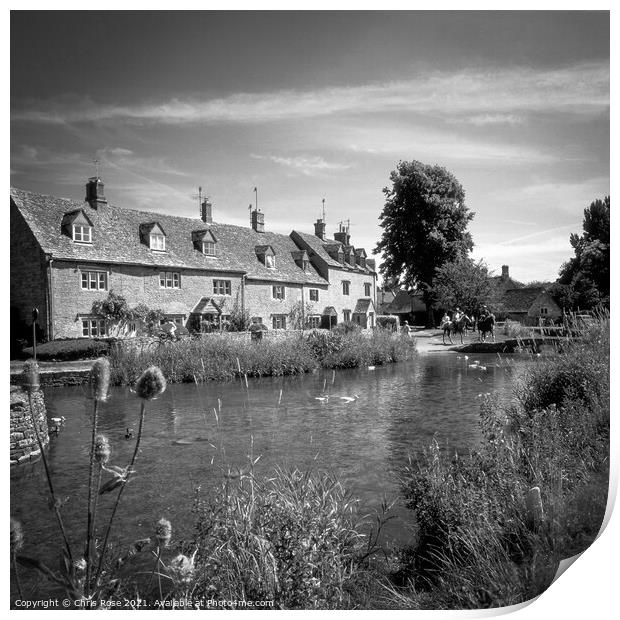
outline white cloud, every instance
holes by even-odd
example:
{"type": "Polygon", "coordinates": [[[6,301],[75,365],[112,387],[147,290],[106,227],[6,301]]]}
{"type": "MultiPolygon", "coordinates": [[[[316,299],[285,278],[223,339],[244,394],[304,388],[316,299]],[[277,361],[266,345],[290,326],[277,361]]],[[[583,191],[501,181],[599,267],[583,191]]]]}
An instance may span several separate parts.
{"type": "Polygon", "coordinates": [[[448,122],[455,124],[463,123],[464,124],[470,124],[475,126],[500,125],[509,125],[513,126],[523,124],[525,121],[524,117],[516,114],[496,114],[488,113],[486,114],[482,114],[460,118],[451,118],[448,122]]]}
{"type": "Polygon", "coordinates": [[[466,70],[455,73],[437,72],[399,81],[307,90],[285,90],[263,93],[236,93],[218,99],[176,98],[165,101],[121,105],[99,104],[89,99],[75,100],[45,101],[33,106],[13,110],[12,117],[14,121],[54,123],[105,122],[189,124],[238,123],[259,123],[345,114],[414,112],[444,115],[471,114],[486,121],[532,111],[565,112],[580,114],[598,114],[609,107],[609,65],[605,62],[591,62],[558,69],[536,69],[528,67],[518,67],[489,70],[466,70]]]}
{"type": "Polygon", "coordinates": [[[339,171],[351,168],[352,164],[345,164],[334,162],[329,162],[319,156],[313,156],[301,155],[292,157],[288,157],[271,155],[265,156],[251,153],[251,157],[258,160],[267,160],[307,176],[313,176],[326,173],[333,171],[339,171]]]}

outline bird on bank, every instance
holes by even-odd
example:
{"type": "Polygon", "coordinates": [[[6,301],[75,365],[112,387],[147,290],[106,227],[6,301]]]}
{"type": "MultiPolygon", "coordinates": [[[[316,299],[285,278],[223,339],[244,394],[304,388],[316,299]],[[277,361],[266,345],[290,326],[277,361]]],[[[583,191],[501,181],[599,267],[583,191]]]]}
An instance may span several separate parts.
{"type": "Polygon", "coordinates": [[[65,417],[63,416],[59,417],[53,417],[52,416],[51,421],[55,423],[56,426],[60,426],[64,424],[65,420],[65,417]]]}
{"type": "Polygon", "coordinates": [[[355,401],[360,397],[356,394],[357,395],[349,396],[340,396],[339,398],[346,404],[348,404],[355,401]]]}
{"type": "Polygon", "coordinates": [[[317,400],[321,402],[322,403],[328,403],[329,399],[329,395],[324,395],[326,396],[315,397],[315,400],[317,400]]]}

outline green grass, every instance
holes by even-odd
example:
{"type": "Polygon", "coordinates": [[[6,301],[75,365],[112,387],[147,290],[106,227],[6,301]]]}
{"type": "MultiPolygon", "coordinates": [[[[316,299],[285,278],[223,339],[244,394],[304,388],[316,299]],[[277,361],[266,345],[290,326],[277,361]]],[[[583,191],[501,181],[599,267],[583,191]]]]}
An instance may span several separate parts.
{"type": "Polygon", "coordinates": [[[342,334],[336,331],[315,330],[302,333],[290,333],[277,338],[270,337],[255,343],[231,334],[215,334],[205,337],[153,345],[143,348],[116,348],[110,352],[114,384],[133,384],[143,368],[153,365],[160,367],[168,380],[172,382],[201,382],[209,380],[228,380],[238,377],[280,376],[306,373],[320,367],[331,368],[352,368],[367,365],[377,365],[410,358],[415,355],[415,340],[384,330],[375,330],[370,335],[357,330],[342,334]]]}

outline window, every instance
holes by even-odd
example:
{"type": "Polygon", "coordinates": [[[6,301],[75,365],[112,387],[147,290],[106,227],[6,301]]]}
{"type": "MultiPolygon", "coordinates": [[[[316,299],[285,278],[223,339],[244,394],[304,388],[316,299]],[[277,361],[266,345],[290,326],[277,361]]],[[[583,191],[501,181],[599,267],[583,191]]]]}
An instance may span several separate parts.
{"type": "Polygon", "coordinates": [[[103,271],[81,271],[81,288],[84,290],[107,290],[107,273],[103,271]]]}
{"type": "Polygon", "coordinates": [[[308,327],[314,329],[320,328],[321,322],[321,317],[320,315],[316,315],[314,316],[309,316],[307,320],[308,327]]]}
{"type": "Polygon", "coordinates": [[[547,315],[548,313],[548,308],[546,307],[541,307],[540,310],[540,314],[543,315],[547,315]]]}
{"type": "Polygon", "coordinates": [[[286,315],[273,315],[273,329],[286,329],[286,315]]]}
{"type": "Polygon", "coordinates": [[[78,225],[73,225],[73,240],[77,242],[88,243],[92,243],[92,229],[90,226],[78,225]]]}
{"type": "Polygon", "coordinates": [[[267,268],[275,269],[275,256],[267,254],[265,256],[265,264],[267,268]]]}
{"type": "Polygon", "coordinates": [[[160,251],[166,251],[165,235],[156,233],[150,233],[150,249],[160,251]]]}
{"type": "Polygon", "coordinates": [[[180,276],[178,272],[160,272],[159,276],[160,284],[160,288],[172,288],[176,289],[180,288],[180,276]]]}
{"type": "Polygon", "coordinates": [[[285,286],[281,285],[274,285],[272,288],[272,297],[275,299],[279,299],[284,300],[285,298],[285,286]]]}
{"type": "Polygon", "coordinates": [[[344,322],[350,322],[351,320],[351,310],[343,310],[343,318],[344,322]]]}
{"type": "Polygon", "coordinates": [[[371,296],[371,284],[369,283],[364,283],[364,288],[366,298],[371,296]]]}
{"type": "Polygon", "coordinates": [[[343,281],[342,284],[342,289],[343,295],[349,295],[350,283],[349,281],[343,281]]]}
{"type": "Polygon", "coordinates": [[[203,249],[203,254],[210,256],[215,256],[216,254],[216,247],[215,242],[211,241],[203,241],[202,247],[203,249]]]}
{"type": "Polygon", "coordinates": [[[96,318],[82,318],[82,335],[85,337],[90,337],[90,338],[106,336],[106,327],[104,319],[96,318]]]}
{"type": "Polygon", "coordinates": [[[213,293],[217,295],[231,295],[231,280],[213,280],[213,293]]]}
{"type": "Polygon", "coordinates": [[[302,269],[304,272],[308,270],[309,265],[309,261],[307,260],[303,260],[302,259],[301,264],[302,269]]]}
{"type": "Polygon", "coordinates": [[[314,301],[317,302],[319,301],[319,290],[317,289],[309,289],[309,297],[310,301],[314,301]]]}

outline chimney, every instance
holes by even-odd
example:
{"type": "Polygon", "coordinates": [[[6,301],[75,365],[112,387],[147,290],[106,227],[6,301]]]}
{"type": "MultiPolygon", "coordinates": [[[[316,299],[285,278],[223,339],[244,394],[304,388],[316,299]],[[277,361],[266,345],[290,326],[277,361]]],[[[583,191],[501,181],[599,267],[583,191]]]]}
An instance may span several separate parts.
{"type": "Polygon", "coordinates": [[[507,265],[502,265],[502,277],[501,275],[502,280],[506,280],[509,279],[509,266],[507,265]]]}
{"type": "Polygon", "coordinates": [[[201,217],[202,221],[208,224],[212,224],[212,204],[206,200],[204,200],[201,205],[201,217]]]}
{"type": "Polygon", "coordinates": [[[316,223],[314,224],[315,234],[319,239],[324,240],[325,240],[325,235],[326,225],[323,220],[324,219],[317,219],[316,223]]]}
{"type": "Polygon", "coordinates": [[[264,233],[264,214],[258,210],[254,210],[251,215],[251,219],[252,227],[256,232],[264,233]]]}
{"type": "Polygon", "coordinates": [[[86,195],[85,199],[93,209],[97,209],[98,207],[107,204],[104,194],[104,185],[99,177],[90,177],[86,186],[86,195]]]}
{"type": "Polygon", "coordinates": [[[340,224],[338,232],[334,234],[334,239],[342,243],[345,247],[350,245],[349,241],[350,239],[350,235],[347,228],[340,224]]]}

